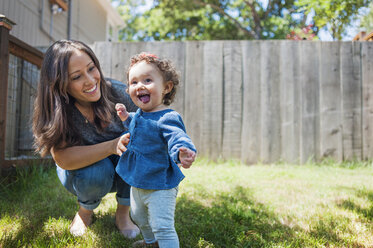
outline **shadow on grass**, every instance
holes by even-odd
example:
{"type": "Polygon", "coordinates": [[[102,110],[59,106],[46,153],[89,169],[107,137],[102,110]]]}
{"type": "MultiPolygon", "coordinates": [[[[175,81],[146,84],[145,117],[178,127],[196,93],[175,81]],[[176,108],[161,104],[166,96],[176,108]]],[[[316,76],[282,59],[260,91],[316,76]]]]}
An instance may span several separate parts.
{"type": "Polygon", "coordinates": [[[306,231],[300,227],[290,219],[286,221],[278,216],[264,205],[255,201],[250,195],[249,190],[238,186],[234,191],[217,195],[209,207],[204,206],[200,203],[189,199],[185,196],[179,197],[176,213],[176,226],[181,242],[181,247],[294,247],[339,246],[347,243],[353,247],[364,247],[357,243],[346,242],[334,234],[333,223],[321,221],[310,231],[306,231]]]}
{"type": "MultiPolygon", "coordinates": [[[[15,229],[6,231],[0,237],[0,247],[20,247],[33,245],[37,247],[40,242],[48,244],[49,237],[44,233],[44,225],[51,219],[59,219],[64,218],[71,219],[74,215],[76,209],[66,206],[76,206],[76,200],[63,192],[62,185],[57,185],[58,180],[52,166],[48,168],[33,166],[28,168],[19,170],[12,177],[12,183],[8,184],[2,184],[0,190],[0,214],[1,218],[7,216],[15,221],[15,229]]],[[[70,235],[62,231],[63,236],[70,235]]],[[[64,239],[69,239],[69,237],[64,237],[64,239]]]]}
{"type": "Polygon", "coordinates": [[[129,247],[132,241],[125,239],[117,230],[114,224],[114,213],[99,214],[90,227],[88,232],[93,233],[91,238],[89,233],[81,237],[75,237],[69,233],[68,227],[75,214],[78,209],[78,205],[75,197],[64,188],[57,177],[54,165],[46,168],[36,166],[23,170],[18,171],[16,176],[13,175],[13,183],[7,184],[0,184],[0,220],[6,216],[18,223],[14,230],[5,230],[5,233],[1,233],[2,228],[0,225],[0,247],[110,247],[129,247]]]}
{"type": "MultiPolygon", "coordinates": [[[[338,247],[364,247],[364,245],[340,238],[335,231],[335,226],[344,221],[342,217],[332,218],[319,217],[318,221],[308,231],[301,228],[290,215],[286,221],[265,205],[256,201],[250,189],[237,186],[230,192],[204,192],[203,188],[198,190],[198,194],[207,198],[207,203],[201,203],[192,196],[188,195],[182,195],[177,199],[176,216],[175,222],[180,241],[180,247],[186,248],[203,247],[303,247],[329,246],[338,247]]],[[[0,236],[0,247],[129,247],[132,242],[123,238],[116,229],[114,225],[114,214],[110,211],[99,213],[88,234],[80,238],[73,237],[68,231],[68,226],[78,208],[75,197],[66,191],[60,183],[53,168],[34,171],[27,175],[21,175],[21,179],[16,183],[10,186],[1,186],[0,191],[0,218],[7,216],[14,220],[19,221],[18,229],[9,234],[5,233],[0,236]],[[52,219],[59,223],[46,229],[46,224],[52,219]]],[[[373,192],[366,192],[363,194],[373,202],[373,192]]],[[[368,209],[366,216],[372,220],[371,210],[368,209]]]]}
{"type": "Polygon", "coordinates": [[[268,211],[265,206],[254,201],[249,195],[249,190],[238,186],[233,192],[227,193],[221,193],[215,196],[210,206],[203,206],[201,203],[191,200],[186,196],[179,197],[176,213],[176,226],[181,242],[181,247],[263,247],[270,244],[273,240],[283,237],[294,236],[294,232],[291,228],[281,224],[276,216],[268,211]]]}
{"type": "Polygon", "coordinates": [[[266,206],[260,203],[256,202],[250,194],[250,190],[246,188],[236,187],[234,191],[227,193],[221,193],[214,198],[210,206],[206,207],[201,204],[189,199],[185,196],[179,197],[176,213],[176,226],[181,242],[181,247],[294,247],[364,247],[364,245],[347,239],[345,240],[335,233],[335,224],[344,220],[338,217],[332,220],[320,218],[316,225],[311,226],[311,230],[307,231],[302,228],[289,216],[287,220],[277,215],[266,206]]]}
{"type": "Polygon", "coordinates": [[[357,190],[356,192],[356,196],[360,198],[362,198],[368,201],[369,202],[369,206],[365,207],[361,207],[360,204],[355,203],[351,198],[347,200],[342,201],[341,203],[337,203],[338,206],[356,213],[366,219],[367,221],[372,222],[373,220],[373,191],[361,190],[357,190]]]}

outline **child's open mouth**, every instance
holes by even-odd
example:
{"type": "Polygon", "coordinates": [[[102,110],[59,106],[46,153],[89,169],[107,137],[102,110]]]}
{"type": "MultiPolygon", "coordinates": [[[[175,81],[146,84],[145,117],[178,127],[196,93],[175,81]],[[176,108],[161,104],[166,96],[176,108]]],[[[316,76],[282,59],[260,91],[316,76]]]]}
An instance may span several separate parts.
{"type": "Polygon", "coordinates": [[[150,100],[150,95],[148,94],[143,94],[145,95],[140,95],[138,96],[139,100],[143,103],[148,103],[150,100]]]}

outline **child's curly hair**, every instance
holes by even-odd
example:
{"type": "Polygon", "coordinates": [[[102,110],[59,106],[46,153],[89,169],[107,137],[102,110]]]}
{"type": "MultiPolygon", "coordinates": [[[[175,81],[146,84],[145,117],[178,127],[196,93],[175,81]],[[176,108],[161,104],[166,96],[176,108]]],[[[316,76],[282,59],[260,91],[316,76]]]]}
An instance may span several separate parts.
{"type": "Polygon", "coordinates": [[[166,59],[162,59],[153,54],[149,53],[142,52],[142,53],[132,56],[130,60],[130,65],[127,71],[127,84],[129,87],[129,72],[132,67],[136,64],[142,61],[146,61],[145,62],[150,64],[151,63],[155,64],[160,71],[163,76],[164,81],[167,82],[171,81],[173,83],[173,87],[171,91],[164,96],[163,100],[163,104],[168,105],[169,105],[173,102],[176,92],[176,87],[180,82],[180,78],[178,73],[172,64],[171,60],[166,59]]]}

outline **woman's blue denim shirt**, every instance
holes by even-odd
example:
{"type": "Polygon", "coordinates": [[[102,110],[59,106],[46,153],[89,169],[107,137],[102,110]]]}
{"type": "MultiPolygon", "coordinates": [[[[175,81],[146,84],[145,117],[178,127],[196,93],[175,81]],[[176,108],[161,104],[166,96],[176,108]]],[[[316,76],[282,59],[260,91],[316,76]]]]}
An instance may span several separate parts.
{"type": "Polygon", "coordinates": [[[179,162],[179,148],[184,147],[188,148],[196,152],[196,149],[190,138],[186,133],[184,124],[181,117],[176,111],[169,109],[153,112],[144,112],[139,108],[136,113],[130,113],[128,119],[123,123],[125,127],[128,127],[130,134],[130,141],[127,147],[127,151],[123,153],[116,168],[117,173],[130,185],[138,188],[158,190],[163,189],[170,189],[176,187],[183,180],[184,176],[177,164],[179,162]]]}

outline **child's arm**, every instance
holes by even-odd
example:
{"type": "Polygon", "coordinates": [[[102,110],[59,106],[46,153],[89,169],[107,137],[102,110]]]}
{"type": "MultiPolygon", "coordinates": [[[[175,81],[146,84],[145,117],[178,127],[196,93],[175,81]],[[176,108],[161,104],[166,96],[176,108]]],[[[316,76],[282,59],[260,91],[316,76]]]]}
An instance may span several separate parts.
{"type": "Polygon", "coordinates": [[[185,127],[183,122],[181,116],[175,112],[169,112],[165,117],[161,119],[160,123],[160,127],[162,134],[168,145],[168,151],[171,158],[175,163],[186,168],[190,167],[194,161],[197,152],[195,147],[191,139],[186,133],[185,127]]]}
{"type": "Polygon", "coordinates": [[[189,150],[191,149],[185,147],[181,147],[180,149],[179,147],[179,155],[180,165],[185,168],[190,168],[195,159],[196,155],[196,154],[193,150],[189,150]]]}
{"type": "Polygon", "coordinates": [[[129,116],[129,115],[124,104],[120,103],[117,103],[115,106],[115,108],[117,112],[117,114],[120,118],[122,122],[126,121],[129,116]]]}

